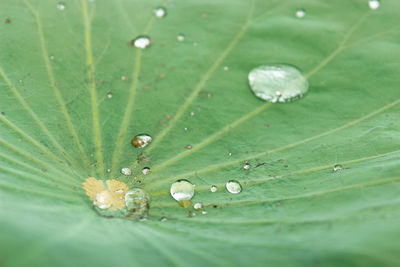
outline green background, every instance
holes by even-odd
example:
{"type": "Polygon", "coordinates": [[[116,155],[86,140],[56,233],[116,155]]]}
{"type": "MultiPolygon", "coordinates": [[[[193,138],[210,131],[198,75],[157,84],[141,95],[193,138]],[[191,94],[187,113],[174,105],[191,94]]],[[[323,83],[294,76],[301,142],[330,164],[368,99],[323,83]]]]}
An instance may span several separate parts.
{"type": "Polygon", "coordinates": [[[238,1],[216,0],[187,1],[65,0],[66,10],[58,10],[56,1],[42,0],[17,1],[3,0],[0,4],[0,177],[0,266],[152,266],[175,265],[190,266],[219,265],[324,265],[398,265],[400,261],[400,124],[400,63],[399,0],[385,0],[377,10],[370,10],[366,0],[305,1],[238,1]],[[88,175],[104,180],[114,178],[145,189],[152,196],[148,220],[141,222],[100,217],[94,211],[81,185],[88,175]],[[268,104],[255,97],[248,86],[247,73],[257,66],[269,63],[288,63],[302,69],[309,80],[310,88],[304,98],[288,104],[268,104]],[[203,203],[208,214],[191,217],[169,194],[170,183],[181,177],[197,185],[193,201],[203,203]],[[130,146],[130,138],[139,133],[149,133],[154,142],[143,150],[130,146]],[[149,34],[153,44],[143,51],[131,46],[129,41],[141,34],[149,34]],[[228,194],[223,185],[232,178],[241,182],[244,191],[237,195],[228,194]],[[154,18],[153,9],[165,5],[168,13],[164,19],[154,18]],[[121,176],[119,169],[132,166],[134,174],[129,177],[121,176]],[[141,169],[146,166],[151,167],[152,174],[142,178],[141,169]],[[294,15],[300,7],[308,13],[301,20],[294,15]],[[336,162],[344,166],[340,172],[331,171],[336,162]],[[149,161],[135,162],[142,152],[149,161]],[[247,160],[253,167],[249,170],[241,169],[247,160]],[[217,193],[211,193],[209,187],[214,184],[218,186],[217,193]],[[177,40],[178,33],[185,36],[183,43],[177,40]],[[168,222],[159,222],[165,216],[168,222]]]}

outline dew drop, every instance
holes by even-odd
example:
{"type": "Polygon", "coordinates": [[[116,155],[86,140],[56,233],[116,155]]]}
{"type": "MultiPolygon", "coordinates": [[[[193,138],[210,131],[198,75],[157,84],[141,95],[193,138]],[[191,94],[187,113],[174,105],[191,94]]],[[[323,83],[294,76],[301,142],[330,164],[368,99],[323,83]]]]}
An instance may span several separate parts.
{"type": "Polygon", "coordinates": [[[111,99],[113,96],[113,94],[111,92],[107,94],[107,98],[111,99]]]}
{"type": "Polygon", "coordinates": [[[369,0],[369,4],[368,2],[370,9],[374,10],[378,8],[380,5],[380,1],[378,0],[369,0]]]}
{"type": "Polygon", "coordinates": [[[127,209],[127,217],[138,219],[141,219],[146,217],[149,209],[150,198],[146,192],[142,189],[138,188],[136,188],[129,190],[125,195],[125,205],[127,209]]]}
{"type": "Polygon", "coordinates": [[[142,173],[145,175],[148,175],[151,171],[149,167],[145,167],[142,169],[142,173]]]}
{"type": "Polygon", "coordinates": [[[193,197],[194,193],[194,188],[195,186],[187,180],[181,179],[183,180],[178,180],[171,185],[170,192],[171,196],[176,200],[180,202],[182,201],[189,200],[193,197]]]}
{"type": "Polygon", "coordinates": [[[131,41],[130,44],[138,48],[144,49],[150,46],[151,45],[151,41],[150,37],[146,36],[138,36],[138,37],[131,41]]]}
{"type": "Polygon", "coordinates": [[[228,71],[229,70],[228,66],[224,66],[223,69],[224,71],[228,71]]]}
{"type": "Polygon", "coordinates": [[[122,168],[121,171],[121,173],[126,176],[128,176],[132,174],[132,172],[130,168],[124,167],[126,168],[122,168]]]}
{"type": "Polygon", "coordinates": [[[95,195],[93,204],[99,208],[102,209],[107,209],[111,207],[112,203],[112,197],[111,193],[107,190],[102,190],[104,191],[101,191],[95,195]]]}
{"type": "Polygon", "coordinates": [[[187,131],[188,129],[189,128],[185,127],[184,130],[187,131]]]}
{"type": "Polygon", "coordinates": [[[335,172],[342,170],[343,166],[342,168],[342,165],[338,164],[336,164],[333,169],[334,173],[335,172]]]}
{"type": "Polygon", "coordinates": [[[109,173],[111,172],[111,169],[108,169],[106,170],[108,174],[109,173]]]}
{"type": "Polygon", "coordinates": [[[157,18],[161,18],[165,17],[167,13],[165,8],[161,7],[159,7],[155,9],[154,12],[154,13],[157,18]]]}
{"type": "Polygon", "coordinates": [[[166,222],[169,220],[165,217],[163,217],[159,220],[162,222],[166,222]]]}
{"type": "Polygon", "coordinates": [[[50,60],[54,60],[54,56],[52,54],[50,57],[50,60]]]}
{"type": "Polygon", "coordinates": [[[131,142],[134,147],[139,148],[143,148],[150,144],[152,141],[152,137],[150,135],[146,134],[139,134],[134,137],[131,142]]]}
{"type": "Polygon", "coordinates": [[[293,66],[285,64],[271,64],[269,65],[263,65],[256,68],[251,71],[248,76],[250,86],[254,94],[258,97],[269,102],[289,102],[302,97],[308,91],[308,82],[306,78],[299,69],[293,66]]]}
{"type": "Polygon", "coordinates": [[[203,208],[203,204],[199,202],[197,203],[195,203],[193,207],[194,207],[195,210],[201,210],[203,208]]]}
{"type": "Polygon", "coordinates": [[[210,191],[213,193],[214,193],[218,190],[217,187],[218,186],[213,185],[210,187],[210,191]]]}
{"type": "Polygon", "coordinates": [[[202,213],[204,215],[208,214],[207,213],[207,212],[203,210],[202,213]]]}
{"type": "Polygon", "coordinates": [[[302,18],[306,15],[306,11],[303,9],[298,9],[296,12],[296,17],[298,18],[302,18]]]}
{"type": "Polygon", "coordinates": [[[234,180],[229,180],[226,184],[226,188],[228,191],[229,192],[233,194],[237,194],[241,192],[242,190],[241,184],[238,181],[234,180]]]}
{"type": "Polygon", "coordinates": [[[186,145],[186,147],[185,148],[189,150],[193,148],[192,147],[191,145],[186,145]]]}
{"type": "Polygon", "coordinates": [[[244,170],[249,170],[251,167],[251,165],[247,163],[245,163],[243,167],[244,170]]]}
{"type": "Polygon", "coordinates": [[[184,42],[185,36],[183,34],[179,34],[177,37],[177,40],[182,42],[183,40],[184,42]]]}
{"type": "Polygon", "coordinates": [[[57,4],[57,8],[62,11],[65,10],[66,6],[64,2],[60,2],[57,4]]]}

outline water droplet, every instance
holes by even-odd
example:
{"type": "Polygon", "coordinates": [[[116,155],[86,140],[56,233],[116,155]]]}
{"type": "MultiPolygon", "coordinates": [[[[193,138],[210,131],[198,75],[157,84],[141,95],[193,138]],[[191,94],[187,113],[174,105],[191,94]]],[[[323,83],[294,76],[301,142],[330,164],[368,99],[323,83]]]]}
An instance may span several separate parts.
{"type": "Polygon", "coordinates": [[[19,80],[19,83],[23,83],[23,80],[19,80]]]}
{"type": "Polygon", "coordinates": [[[296,12],[296,17],[299,18],[303,18],[306,14],[305,10],[303,9],[298,9],[296,12]]]}
{"type": "Polygon", "coordinates": [[[132,172],[130,168],[125,168],[127,167],[121,169],[121,173],[126,176],[128,176],[132,174],[132,172]]]}
{"type": "Polygon", "coordinates": [[[111,172],[111,169],[108,169],[106,170],[108,174],[109,173],[111,172]]]}
{"type": "Polygon", "coordinates": [[[111,92],[107,94],[107,98],[112,98],[113,96],[113,94],[111,92]]]}
{"type": "Polygon", "coordinates": [[[121,80],[127,80],[127,77],[125,76],[121,76],[121,80]]]}
{"type": "Polygon", "coordinates": [[[193,46],[198,46],[198,44],[199,43],[195,42],[194,41],[193,46]]]}
{"type": "Polygon", "coordinates": [[[184,42],[185,36],[183,34],[179,34],[177,37],[177,40],[182,42],[183,40],[184,42]]]}
{"type": "Polygon", "coordinates": [[[195,114],[195,112],[193,111],[189,113],[191,114],[189,115],[194,116],[195,114]]]}
{"type": "Polygon", "coordinates": [[[373,10],[377,9],[380,5],[380,1],[378,0],[369,0],[369,4],[368,2],[370,8],[373,10]]]}
{"type": "Polygon", "coordinates": [[[232,152],[229,152],[228,155],[231,156],[232,156],[232,152]]]}
{"type": "Polygon", "coordinates": [[[163,217],[159,220],[162,222],[166,222],[169,220],[165,217],[163,217]]]}
{"type": "Polygon", "coordinates": [[[241,184],[237,181],[235,180],[231,180],[226,183],[226,188],[228,191],[229,192],[233,194],[237,194],[241,192],[242,190],[241,184]]]}
{"type": "Polygon", "coordinates": [[[188,129],[189,128],[185,127],[184,130],[187,131],[188,129]]]}
{"type": "Polygon", "coordinates": [[[218,186],[213,185],[210,187],[210,191],[213,193],[214,193],[218,190],[217,187],[218,186]]]}
{"type": "Polygon", "coordinates": [[[157,18],[161,18],[165,17],[167,13],[165,8],[161,7],[159,7],[155,9],[154,12],[154,13],[157,18]]]}
{"type": "Polygon", "coordinates": [[[64,2],[60,2],[57,4],[57,8],[62,11],[65,10],[66,6],[64,2]]]}
{"type": "Polygon", "coordinates": [[[186,147],[185,148],[189,150],[193,148],[192,147],[191,145],[186,145],[186,147]]]}
{"type": "Polygon", "coordinates": [[[50,60],[54,60],[54,56],[52,54],[50,57],[50,60]]]}
{"type": "Polygon", "coordinates": [[[138,37],[131,41],[130,44],[138,48],[144,49],[150,46],[151,44],[151,39],[147,36],[138,36],[138,37]]]}
{"type": "Polygon", "coordinates": [[[102,209],[107,209],[111,207],[112,203],[112,197],[111,193],[107,190],[103,190],[96,194],[94,200],[93,204],[99,208],[102,209]]]}
{"type": "Polygon", "coordinates": [[[198,202],[199,203],[195,203],[193,207],[194,207],[195,210],[199,210],[203,208],[203,204],[198,202]]]}
{"type": "Polygon", "coordinates": [[[223,69],[224,71],[228,71],[229,70],[228,66],[224,66],[223,69]]]}
{"type": "Polygon", "coordinates": [[[180,202],[180,201],[189,200],[193,197],[194,193],[194,188],[195,186],[187,180],[182,179],[184,180],[178,180],[171,185],[170,192],[171,196],[176,200],[180,202]]]}
{"type": "Polygon", "coordinates": [[[203,210],[202,213],[203,215],[207,214],[207,212],[203,210]]]}
{"type": "Polygon", "coordinates": [[[149,206],[150,198],[146,192],[142,189],[138,188],[136,188],[129,190],[125,195],[125,203],[127,210],[127,217],[138,219],[141,219],[146,217],[149,209],[149,206]]]}
{"type": "Polygon", "coordinates": [[[251,89],[256,96],[269,102],[288,102],[302,97],[308,91],[308,82],[306,78],[299,69],[293,66],[285,64],[273,64],[269,65],[263,65],[254,69],[250,72],[248,77],[251,89]]]}
{"type": "Polygon", "coordinates": [[[247,163],[245,163],[243,167],[243,169],[248,170],[251,168],[251,165],[247,163]]]}
{"type": "Polygon", "coordinates": [[[145,167],[142,169],[142,173],[145,175],[148,175],[151,171],[149,167],[145,167]]]}
{"type": "Polygon", "coordinates": [[[343,166],[342,168],[342,165],[338,164],[336,164],[333,169],[334,173],[335,172],[342,170],[343,166]]]}
{"type": "Polygon", "coordinates": [[[139,134],[134,137],[131,142],[134,147],[139,148],[143,148],[150,144],[152,140],[152,137],[150,135],[146,134],[139,134]]]}

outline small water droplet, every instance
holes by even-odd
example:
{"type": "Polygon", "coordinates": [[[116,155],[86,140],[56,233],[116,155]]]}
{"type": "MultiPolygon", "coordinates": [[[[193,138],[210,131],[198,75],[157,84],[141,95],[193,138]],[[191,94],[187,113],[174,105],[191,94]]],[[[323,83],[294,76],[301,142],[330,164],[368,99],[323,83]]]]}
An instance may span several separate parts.
{"type": "Polygon", "coordinates": [[[193,111],[189,113],[191,114],[189,115],[194,116],[195,114],[195,112],[193,111]]]}
{"type": "Polygon", "coordinates": [[[127,77],[125,76],[121,76],[121,80],[127,80],[127,77]]]}
{"type": "Polygon", "coordinates": [[[134,137],[131,142],[134,147],[139,148],[143,148],[150,144],[152,141],[152,137],[150,135],[146,134],[139,134],[134,137]]]}
{"type": "Polygon", "coordinates": [[[163,217],[159,220],[162,222],[166,222],[169,220],[165,217],[163,217]]]}
{"type": "Polygon", "coordinates": [[[162,7],[159,7],[155,9],[154,12],[155,16],[158,18],[162,18],[166,16],[167,14],[166,9],[162,7]]]}
{"type": "Polygon", "coordinates": [[[142,173],[145,175],[148,175],[151,171],[149,167],[145,167],[142,169],[142,173]]]}
{"type": "Polygon", "coordinates": [[[111,172],[111,169],[108,169],[106,170],[108,174],[109,173],[111,172]]]}
{"type": "Polygon", "coordinates": [[[184,130],[187,131],[188,129],[189,128],[185,127],[184,130]]]}
{"type": "Polygon", "coordinates": [[[224,66],[223,69],[224,71],[228,71],[229,70],[228,66],[224,66]]]}
{"type": "Polygon", "coordinates": [[[342,170],[343,166],[342,168],[342,165],[338,164],[336,164],[333,169],[334,173],[335,172],[342,170]]]}
{"type": "Polygon", "coordinates": [[[111,92],[107,94],[107,98],[112,98],[113,96],[113,94],[111,92]]]}
{"type": "Polygon", "coordinates": [[[198,44],[199,43],[195,42],[194,41],[193,46],[198,46],[198,44]]]}
{"type": "Polygon", "coordinates": [[[122,168],[121,171],[121,173],[126,176],[128,176],[132,174],[132,172],[130,168],[124,167],[126,168],[122,168]]]}
{"type": "Polygon", "coordinates": [[[285,64],[273,64],[269,65],[263,65],[254,69],[250,72],[248,77],[251,89],[256,96],[269,102],[288,102],[302,97],[308,91],[308,82],[306,78],[299,69],[293,66],[285,64]]]}
{"type": "Polygon", "coordinates": [[[184,42],[185,36],[183,34],[179,34],[177,37],[177,40],[182,42],[183,40],[184,42]]]}
{"type": "Polygon", "coordinates": [[[19,80],[19,83],[23,83],[23,80],[19,80]]]}
{"type": "Polygon", "coordinates": [[[94,200],[93,204],[99,208],[102,209],[107,209],[111,207],[112,203],[112,197],[111,193],[107,190],[103,190],[96,194],[94,200]]]}
{"type": "Polygon", "coordinates": [[[232,152],[229,152],[228,155],[231,156],[232,156],[232,152]]]}
{"type": "Polygon", "coordinates": [[[377,9],[380,5],[380,1],[378,0],[369,0],[369,4],[368,2],[370,8],[373,10],[377,9]]]}
{"type": "Polygon", "coordinates": [[[50,57],[50,60],[54,60],[54,56],[52,54],[50,57]]]}
{"type": "Polygon", "coordinates": [[[207,214],[207,212],[203,210],[202,213],[203,215],[207,214]]]}
{"type": "Polygon", "coordinates": [[[142,189],[138,188],[136,188],[129,190],[125,195],[125,203],[127,210],[127,217],[138,219],[141,219],[146,217],[149,209],[150,198],[146,192],[142,189]]]}
{"type": "Polygon", "coordinates": [[[213,193],[214,193],[218,190],[217,186],[213,185],[210,187],[210,191],[213,193]]]}
{"type": "Polygon", "coordinates": [[[150,46],[151,45],[151,41],[150,37],[146,36],[138,36],[138,37],[131,41],[130,44],[138,48],[144,49],[150,46]]]}
{"type": "Polygon", "coordinates": [[[233,194],[237,194],[241,192],[242,190],[241,184],[238,181],[234,180],[229,180],[226,184],[226,188],[228,191],[229,192],[233,194]]]}
{"type": "Polygon", "coordinates": [[[296,12],[296,17],[298,18],[302,18],[306,15],[306,11],[303,9],[298,9],[296,12]]]}
{"type": "Polygon", "coordinates": [[[203,204],[199,202],[197,203],[195,203],[193,207],[194,207],[195,210],[199,210],[203,208],[203,204]]]}
{"type": "Polygon", "coordinates": [[[191,145],[186,145],[186,147],[185,148],[189,150],[193,148],[192,147],[191,145]]]}
{"type": "Polygon", "coordinates": [[[243,169],[248,170],[251,168],[251,165],[247,163],[245,163],[243,167],[243,169]]]}
{"type": "Polygon", "coordinates": [[[170,192],[171,196],[176,200],[180,202],[181,201],[189,200],[193,197],[194,193],[194,188],[195,186],[187,180],[182,179],[184,180],[178,180],[171,185],[170,192]]]}
{"type": "Polygon", "coordinates": [[[66,6],[64,2],[60,2],[57,4],[57,8],[62,11],[65,10],[66,6]]]}
{"type": "Polygon", "coordinates": [[[8,17],[5,21],[6,24],[10,24],[11,22],[11,21],[8,17]]]}

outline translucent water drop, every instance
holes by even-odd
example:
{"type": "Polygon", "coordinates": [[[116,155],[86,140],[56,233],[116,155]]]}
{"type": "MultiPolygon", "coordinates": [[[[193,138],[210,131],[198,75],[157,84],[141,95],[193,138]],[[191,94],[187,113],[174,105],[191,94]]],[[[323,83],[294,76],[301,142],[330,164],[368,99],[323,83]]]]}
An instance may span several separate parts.
{"type": "Polygon", "coordinates": [[[288,102],[302,97],[308,91],[308,82],[306,78],[299,69],[293,66],[285,64],[272,64],[270,65],[263,65],[256,68],[251,71],[248,76],[250,86],[254,94],[258,97],[269,102],[288,102]]]}
{"type": "Polygon", "coordinates": [[[202,213],[203,215],[207,214],[207,212],[203,210],[202,213]]]}
{"type": "Polygon", "coordinates": [[[336,164],[333,169],[334,173],[335,172],[342,170],[343,166],[342,168],[342,165],[338,164],[336,164]]]}
{"type": "Polygon", "coordinates": [[[96,194],[94,200],[93,204],[99,208],[102,209],[107,209],[111,207],[112,203],[112,197],[111,193],[107,190],[103,190],[96,194]]]}
{"type": "Polygon", "coordinates": [[[303,18],[306,14],[305,10],[303,9],[298,9],[296,12],[296,17],[299,18],[303,18]]]}
{"type": "Polygon", "coordinates": [[[152,140],[152,137],[150,135],[146,134],[139,134],[134,137],[131,142],[134,147],[139,148],[143,148],[150,144],[152,140]]]}
{"type": "Polygon", "coordinates": [[[148,175],[151,171],[149,167],[145,167],[142,169],[142,173],[145,175],[148,175]]]}
{"type": "Polygon", "coordinates": [[[195,203],[193,207],[195,210],[199,210],[203,208],[203,204],[198,202],[199,203],[195,203]]]}
{"type": "Polygon", "coordinates": [[[113,94],[112,93],[108,93],[107,96],[107,98],[112,98],[113,96],[113,94]]]}
{"type": "Polygon", "coordinates": [[[52,54],[50,57],[50,60],[54,60],[54,56],[52,54]]]}
{"type": "Polygon", "coordinates": [[[147,36],[138,36],[138,37],[131,41],[130,44],[138,48],[144,49],[150,46],[151,44],[151,39],[147,36]]]}
{"type": "Polygon", "coordinates": [[[107,169],[106,172],[109,173],[111,172],[111,169],[107,169]]]}
{"type": "Polygon", "coordinates": [[[213,193],[214,193],[218,190],[217,187],[218,186],[213,185],[210,187],[210,191],[213,193]]]}
{"type": "Polygon", "coordinates": [[[226,183],[226,188],[228,191],[229,192],[233,194],[237,194],[241,192],[242,190],[241,184],[237,181],[235,180],[231,180],[226,183]]]}
{"type": "Polygon", "coordinates": [[[130,168],[124,167],[126,168],[122,168],[121,171],[121,173],[126,176],[128,176],[132,174],[132,172],[130,168]]]}
{"type": "Polygon", "coordinates": [[[377,9],[380,5],[380,1],[378,0],[369,0],[369,4],[368,2],[370,8],[373,10],[377,9]]]}
{"type": "Polygon", "coordinates": [[[127,77],[125,76],[121,76],[121,80],[127,80],[127,77]]]}
{"type": "Polygon", "coordinates": [[[181,201],[189,200],[193,197],[194,193],[194,188],[195,186],[187,180],[182,179],[184,180],[178,180],[171,185],[170,192],[171,196],[176,200],[180,202],[181,201]]]}
{"type": "Polygon", "coordinates": [[[162,222],[166,222],[169,220],[165,217],[163,217],[159,220],[162,222]]]}
{"type": "Polygon", "coordinates": [[[228,71],[229,70],[228,66],[224,66],[223,69],[224,71],[228,71]]]}
{"type": "Polygon", "coordinates": [[[195,114],[194,110],[193,112],[192,110],[190,113],[191,116],[194,116],[195,114]]]}
{"type": "Polygon", "coordinates": [[[165,17],[167,13],[165,8],[161,7],[159,7],[155,9],[154,12],[154,13],[157,18],[161,18],[165,17]]]}
{"type": "Polygon", "coordinates": [[[60,2],[57,4],[57,8],[62,11],[65,10],[66,6],[64,2],[60,2]]]}
{"type": "Polygon", "coordinates": [[[183,34],[179,34],[177,37],[177,40],[180,41],[184,41],[185,38],[183,34]]]}
{"type": "Polygon", "coordinates": [[[251,165],[247,163],[245,163],[243,167],[243,169],[247,170],[251,168],[251,165]]]}
{"type": "Polygon", "coordinates": [[[136,188],[129,190],[125,195],[125,205],[127,209],[127,217],[129,217],[137,219],[145,218],[147,215],[149,208],[150,198],[146,192],[142,189],[138,188],[136,188]]]}

